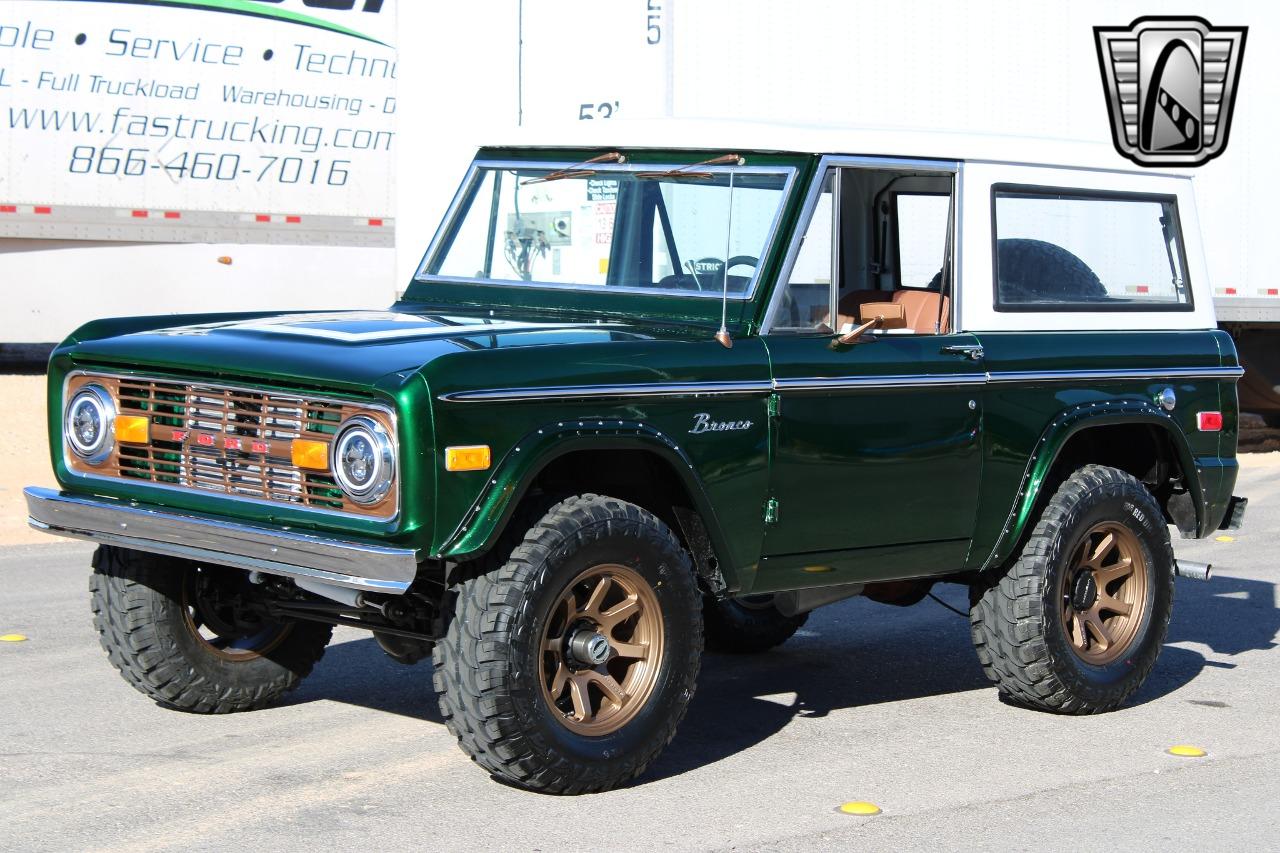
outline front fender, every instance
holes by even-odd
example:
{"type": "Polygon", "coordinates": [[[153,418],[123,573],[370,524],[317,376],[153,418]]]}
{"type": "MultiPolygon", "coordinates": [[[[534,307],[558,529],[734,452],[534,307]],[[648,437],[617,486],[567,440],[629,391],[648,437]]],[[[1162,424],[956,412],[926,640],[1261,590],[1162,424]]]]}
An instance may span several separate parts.
{"type": "MultiPolygon", "coordinates": [[[[644,422],[613,419],[557,422],[545,425],[524,435],[495,466],[486,486],[438,549],[438,558],[455,560],[473,557],[486,551],[493,546],[536,477],[556,459],[574,451],[609,449],[650,451],[668,462],[682,482],[705,526],[716,555],[729,554],[721,525],[691,458],[670,436],[644,422]]],[[[719,559],[719,565],[727,583],[735,588],[736,579],[731,560],[719,559]]]]}
{"type": "Polygon", "coordinates": [[[1138,400],[1113,400],[1078,404],[1059,413],[1040,436],[1028,461],[1019,489],[996,544],[982,566],[982,570],[1001,564],[1013,552],[1030,523],[1046,479],[1063,448],[1072,437],[1085,429],[1115,424],[1145,424],[1163,429],[1169,437],[1182,469],[1197,517],[1197,530],[1203,532],[1207,511],[1200,473],[1186,435],[1174,417],[1154,404],[1138,400]]]}

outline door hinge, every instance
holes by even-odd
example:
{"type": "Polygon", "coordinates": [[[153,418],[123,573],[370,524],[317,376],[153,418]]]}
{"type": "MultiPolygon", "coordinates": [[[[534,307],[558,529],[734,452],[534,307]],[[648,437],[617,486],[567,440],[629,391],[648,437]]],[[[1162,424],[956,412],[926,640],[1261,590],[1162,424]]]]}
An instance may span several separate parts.
{"type": "Polygon", "coordinates": [[[767,406],[768,415],[775,418],[780,415],[780,408],[781,400],[780,395],[776,393],[771,393],[768,399],[767,406]]]}
{"type": "Polygon", "coordinates": [[[779,516],[779,504],[777,499],[771,498],[766,501],[764,512],[764,520],[766,524],[770,524],[777,523],[779,516]]]}

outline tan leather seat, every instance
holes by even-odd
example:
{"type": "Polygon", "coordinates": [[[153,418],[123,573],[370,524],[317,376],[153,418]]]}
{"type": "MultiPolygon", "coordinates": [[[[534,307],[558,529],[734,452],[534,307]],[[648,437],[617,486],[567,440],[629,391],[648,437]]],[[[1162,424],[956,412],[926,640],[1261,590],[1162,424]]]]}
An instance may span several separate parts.
{"type": "Polygon", "coordinates": [[[918,290],[898,290],[893,293],[892,302],[903,306],[908,327],[918,334],[932,334],[936,331],[943,332],[948,331],[949,317],[949,300],[936,291],[918,290]],[[941,318],[941,329],[937,328],[941,318]]]}
{"type": "MultiPolygon", "coordinates": [[[[903,289],[889,293],[878,290],[855,290],[844,295],[839,302],[836,330],[842,329],[849,325],[856,325],[867,320],[859,312],[864,304],[890,301],[903,306],[906,315],[907,327],[917,334],[934,334],[939,317],[939,305],[941,301],[942,321],[941,332],[949,332],[949,299],[934,291],[910,289],[903,289]]],[[[827,321],[824,314],[823,322],[827,321]]]]}

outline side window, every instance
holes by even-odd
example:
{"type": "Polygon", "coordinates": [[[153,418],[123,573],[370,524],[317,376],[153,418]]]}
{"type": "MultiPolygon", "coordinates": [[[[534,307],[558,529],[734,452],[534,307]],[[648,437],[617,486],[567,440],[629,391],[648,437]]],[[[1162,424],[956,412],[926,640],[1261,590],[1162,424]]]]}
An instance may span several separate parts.
{"type": "Polygon", "coordinates": [[[998,186],[994,195],[995,235],[996,309],[1000,311],[1087,310],[1191,310],[1191,299],[1186,274],[1175,200],[1170,197],[1072,194],[998,186]]]}
{"type": "Polygon", "coordinates": [[[774,322],[774,329],[791,331],[812,330],[822,325],[830,314],[833,262],[835,171],[829,171],[824,179],[815,210],[806,230],[774,322]]]}
{"type": "Polygon", "coordinates": [[[896,241],[898,260],[899,287],[939,289],[941,272],[945,255],[950,201],[949,195],[938,194],[896,193],[894,197],[895,203],[896,241]]]}

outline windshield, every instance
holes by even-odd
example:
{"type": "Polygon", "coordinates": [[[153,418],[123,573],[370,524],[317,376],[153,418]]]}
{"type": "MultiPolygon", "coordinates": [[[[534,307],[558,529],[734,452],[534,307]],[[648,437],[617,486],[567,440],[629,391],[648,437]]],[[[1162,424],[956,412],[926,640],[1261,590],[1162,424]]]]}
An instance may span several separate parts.
{"type": "Polygon", "coordinates": [[[766,254],[793,170],[785,169],[679,167],[686,173],[647,165],[636,170],[493,166],[477,166],[456,213],[420,274],[445,279],[536,286],[570,286],[719,297],[726,284],[730,297],[750,294],[761,257],[766,254]]]}

